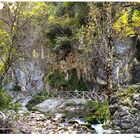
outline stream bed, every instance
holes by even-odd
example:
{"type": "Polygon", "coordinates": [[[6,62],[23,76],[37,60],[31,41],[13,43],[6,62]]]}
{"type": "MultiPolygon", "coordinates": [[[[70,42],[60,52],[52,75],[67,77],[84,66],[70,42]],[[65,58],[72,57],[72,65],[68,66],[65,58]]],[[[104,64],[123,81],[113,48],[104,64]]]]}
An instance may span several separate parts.
{"type": "Polygon", "coordinates": [[[37,111],[33,111],[29,113],[31,114],[20,116],[14,123],[14,131],[11,133],[22,134],[101,134],[106,133],[102,126],[105,124],[90,124],[90,125],[81,117],[66,118],[61,114],[56,113],[54,117],[50,116],[48,117],[45,115],[37,111]]]}
{"type": "MultiPolygon", "coordinates": [[[[100,124],[91,124],[91,128],[95,129],[95,133],[99,134],[103,134],[104,131],[103,126],[104,124],[105,126],[105,121],[103,124],[99,123],[100,124]]],[[[88,124],[83,118],[77,117],[75,118],[73,118],[71,119],[81,125],[85,125],[88,124]]]]}

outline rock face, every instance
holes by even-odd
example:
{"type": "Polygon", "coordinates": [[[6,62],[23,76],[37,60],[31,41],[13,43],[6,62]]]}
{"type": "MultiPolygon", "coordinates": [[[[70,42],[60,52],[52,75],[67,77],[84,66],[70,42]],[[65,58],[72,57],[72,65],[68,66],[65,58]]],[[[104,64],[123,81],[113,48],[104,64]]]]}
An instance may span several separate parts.
{"type": "MultiPolygon", "coordinates": [[[[134,44],[133,42],[137,42],[132,40],[134,39],[130,38],[120,39],[115,38],[114,41],[114,56],[115,56],[113,61],[113,79],[114,83],[119,83],[120,85],[124,85],[129,82],[130,82],[131,78],[131,74],[130,70],[132,66],[133,60],[135,58],[136,50],[136,43],[134,44]]],[[[96,82],[100,84],[101,85],[106,85],[106,71],[102,65],[100,65],[97,69],[97,64],[94,64],[93,62],[94,67],[96,67],[97,78],[96,82]]],[[[106,54],[103,54],[104,57],[106,59],[107,56],[104,56],[106,54]]],[[[96,53],[94,53],[92,54],[96,56],[96,53]]],[[[101,52],[103,52],[102,49],[101,52]]],[[[95,47],[96,49],[96,46],[95,47]]]]}
{"type": "Polygon", "coordinates": [[[47,65],[46,64],[45,53],[46,51],[43,42],[44,39],[42,34],[42,30],[44,30],[40,27],[39,26],[35,27],[31,27],[29,32],[27,34],[26,39],[22,42],[20,44],[20,52],[22,52],[22,57],[18,58],[17,61],[14,62],[14,68],[9,70],[9,72],[8,74],[10,79],[12,79],[7,86],[6,89],[11,90],[15,90],[15,86],[19,86],[21,89],[21,91],[23,91],[27,93],[35,93],[43,89],[45,85],[45,84],[43,81],[43,77],[46,70],[47,65]],[[44,63],[45,61],[45,65],[44,63]]]}
{"type": "Polygon", "coordinates": [[[82,112],[86,112],[86,107],[85,107],[88,101],[84,99],[67,99],[69,100],[63,99],[55,98],[53,99],[49,99],[45,101],[44,102],[39,104],[34,107],[33,108],[33,109],[43,112],[52,114],[57,113],[66,113],[71,115],[74,114],[82,112]]]}
{"type": "Polygon", "coordinates": [[[42,89],[44,86],[44,84],[42,80],[44,75],[43,71],[41,69],[34,61],[30,61],[26,62],[22,61],[22,63],[20,60],[20,64],[17,66],[20,67],[15,70],[15,75],[18,82],[18,84],[21,88],[24,91],[32,93],[36,93],[37,91],[42,89]]]}
{"type": "Polygon", "coordinates": [[[140,95],[139,88],[140,90],[140,85],[136,84],[138,85],[132,85],[120,92],[116,93],[116,95],[112,96],[111,101],[111,109],[112,121],[112,125],[114,130],[118,130],[122,133],[139,133],[140,128],[140,124],[138,123],[140,120],[140,95]],[[115,100],[115,104],[114,102],[115,100]]]}
{"type": "Polygon", "coordinates": [[[131,76],[130,67],[131,69],[132,60],[134,59],[135,55],[134,55],[136,51],[136,47],[131,38],[128,38],[124,40],[115,40],[114,42],[116,55],[116,59],[114,63],[114,81],[119,82],[121,84],[125,84],[126,80],[129,81],[129,79],[127,79],[131,76]],[[121,71],[124,71],[122,74],[121,71]]]}
{"type": "Polygon", "coordinates": [[[139,62],[135,63],[137,62],[133,63],[133,67],[131,69],[132,80],[131,81],[132,84],[135,84],[140,82],[140,63],[139,62]]]}
{"type": "MultiPolygon", "coordinates": [[[[10,74],[12,78],[12,82],[7,85],[7,89],[12,89],[17,83],[21,88],[22,90],[27,92],[28,93],[35,93],[43,89],[43,88],[47,88],[48,91],[50,87],[44,82],[43,83],[43,78],[45,74],[47,71],[47,62],[51,61],[46,59],[48,58],[45,58],[46,54],[46,48],[42,43],[44,39],[42,34],[42,28],[40,27],[36,27],[38,28],[35,28],[31,31],[30,32],[26,40],[27,41],[21,42],[21,51],[23,54],[24,58],[18,59],[15,63],[14,69],[10,71],[10,74]]],[[[126,78],[130,75],[129,72],[129,64],[132,58],[129,56],[132,56],[135,51],[134,47],[133,46],[132,40],[127,38],[128,39],[122,40],[115,40],[114,44],[115,48],[116,55],[116,59],[114,62],[114,80],[117,82],[123,83],[125,78],[126,78]],[[127,70],[124,74],[120,76],[120,72],[122,68],[127,70]]],[[[102,77],[104,77],[105,73],[100,70],[99,69],[99,74],[101,77],[97,77],[97,82],[101,84],[102,85],[106,84],[104,80],[102,80],[102,77]]]]}

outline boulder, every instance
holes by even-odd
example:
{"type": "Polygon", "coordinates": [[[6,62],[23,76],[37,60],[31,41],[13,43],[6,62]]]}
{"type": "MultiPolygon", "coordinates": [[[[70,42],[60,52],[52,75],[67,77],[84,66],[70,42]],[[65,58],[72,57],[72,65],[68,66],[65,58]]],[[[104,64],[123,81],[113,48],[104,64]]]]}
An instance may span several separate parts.
{"type": "Polygon", "coordinates": [[[140,94],[134,94],[133,99],[137,101],[140,101],[140,94]]]}
{"type": "Polygon", "coordinates": [[[133,118],[131,115],[127,115],[127,116],[122,117],[122,119],[124,122],[125,123],[132,123],[130,122],[134,119],[133,118]]]}
{"type": "Polygon", "coordinates": [[[134,101],[133,104],[136,109],[140,110],[140,103],[138,101],[134,101]]]}
{"type": "Polygon", "coordinates": [[[130,109],[127,107],[123,107],[118,111],[120,111],[120,115],[119,113],[120,117],[122,117],[130,114],[128,110],[130,109]]]}
{"type": "Polygon", "coordinates": [[[138,123],[140,120],[140,115],[139,116],[138,115],[136,119],[138,123]]]}
{"type": "Polygon", "coordinates": [[[122,123],[121,126],[122,129],[129,129],[133,128],[134,124],[132,123],[122,123]]]}
{"type": "Polygon", "coordinates": [[[138,131],[138,126],[134,126],[132,129],[132,133],[137,133],[138,131]]]}
{"type": "Polygon", "coordinates": [[[118,103],[119,99],[117,96],[112,96],[110,100],[110,103],[113,104],[118,103]]]}
{"type": "Polygon", "coordinates": [[[71,114],[72,112],[72,114],[80,111],[83,112],[81,111],[85,112],[85,108],[88,101],[84,99],[66,99],[68,100],[61,98],[52,98],[54,99],[50,99],[46,100],[43,102],[33,107],[32,109],[37,110],[41,112],[53,114],[58,113],[66,113],[71,114]]]}
{"type": "Polygon", "coordinates": [[[55,99],[50,99],[46,100],[43,102],[39,104],[32,108],[32,109],[37,110],[41,112],[50,113],[57,113],[59,110],[60,112],[60,110],[59,106],[63,103],[64,103],[65,100],[64,99],[54,98],[55,99]]]}
{"type": "Polygon", "coordinates": [[[29,112],[27,108],[23,106],[24,107],[22,107],[18,110],[18,114],[22,115],[22,114],[26,113],[30,113],[29,112]]]}
{"type": "Polygon", "coordinates": [[[130,113],[132,114],[134,114],[139,111],[134,107],[132,108],[131,107],[130,113]]]}
{"type": "Polygon", "coordinates": [[[19,102],[24,108],[32,98],[31,96],[26,96],[22,98],[19,102]]]}
{"type": "Polygon", "coordinates": [[[118,110],[113,114],[113,118],[119,118],[120,112],[118,110]]]}
{"type": "Polygon", "coordinates": [[[123,120],[113,120],[112,122],[114,126],[119,126],[120,128],[123,122],[124,124],[123,120]]]}
{"type": "Polygon", "coordinates": [[[117,130],[118,128],[122,128],[120,130],[121,133],[139,133],[140,131],[140,123],[139,125],[140,119],[140,112],[139,114],[140,106],[140,85],[138,82],[137,84],[131,85],[127,88],[122,91],[117,92],[116,97],[112,96],[111,101],[110,110],[112,114],[111,113],[112,120],[112,124],[114,129],[117,130]],[[120,99],[117,101],[117,97],[120,99]]]}
{"type": "Polygon", "coordinates": [[[115,112],[116,112],[118,108],[118,104],[113,104],[115,105],[110,105],[110,112],[112,116],[115,112]]]}
{"type": "Polygon", "coordinates": [[[140,133],[140,126],[138,129],[138,133],[140,133]]]}

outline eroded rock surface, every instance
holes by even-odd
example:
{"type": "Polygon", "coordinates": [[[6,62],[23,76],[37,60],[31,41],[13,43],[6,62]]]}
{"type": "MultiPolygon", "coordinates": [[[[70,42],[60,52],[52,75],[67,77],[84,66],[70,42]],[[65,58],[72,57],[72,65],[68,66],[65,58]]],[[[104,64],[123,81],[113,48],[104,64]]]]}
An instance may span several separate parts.
{"type": "Polygon", "coordinates": [[[52,98],[54,99],[49,99],[39,104],[32,108],[35,110],[39,110],[38,111],[52,114],[57,113],[63,113],[72,114],[70,115],[82,112],[84,112],[88,111],[88,107],[86,111],[86,104],[89,102],[85,99],[72,99],[52,98]]]}
{"type": "Polygon", "coordinates": [[[140,85],[138,84],[134,85],[132,85],[120,92],[116,93],[111,99],[111,107],[112,123],[114,129],[116,130],[120,130],[121,133],[139,133],[140,127],[139,121],[140,119],[140,89],[140,85]]]}

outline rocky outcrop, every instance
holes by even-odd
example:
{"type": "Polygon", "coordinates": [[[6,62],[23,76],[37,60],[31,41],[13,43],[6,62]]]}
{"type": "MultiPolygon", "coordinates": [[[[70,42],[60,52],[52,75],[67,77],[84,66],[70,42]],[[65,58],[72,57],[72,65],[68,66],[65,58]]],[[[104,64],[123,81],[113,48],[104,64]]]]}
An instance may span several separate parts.
{"type": "MultiPolygon", "coordinates": [[[[131,78],[131,74],[130,70],[132,66],[131,66],[136,55],[136,43],[134,43],[132,38],[126,38],[128,39],[120,40],[116,40],[114,41],[115,51],[115,58],[116,58],[113,65],[114,65],[114,73],[113,78],[114,76],[114,81],[120,84],[126,84],[126,82],[129,82],[131,78]]],[[[135,42],[135,39],[134,41],[135,42]]]]}
{"type": "Polygon", "coordinates": [[[38,92],[38,91],[43,89],[44,85],[43,81],[42,81],[44,74],[40,67],[37,65],[35,61],[26,61],[20,60],[20,64],[18,66],[15,70],[15,75],[18,85],[19,86],[20,86],[22,91],[28,92],[30,93],[34,93],[38,92]]]}
{"type": "Polygon", "coordinates": [[[7,77],[5,78],[9,77],[10,80],[8,86],[7,84],[6,89],[14,91],[16,91],[28,93],[36,93],[41,90],[45,87],[45,83],[43,81],[44,74],[46,73],[46,66],[47,68],[46,61],[46,57],[45,59],[46,53],[46,49],[45,49],[43,40],[44,40],[42,33],[43,27],[37,26],[38,27],[31,26],[25,38],[26,39],[21,42],[20,43],[19,53],[20,55],[23,54],[13,63],[14,67],[10,69],[7,77]]]}
{"type": "Polygon", "coordinates": [[[76,115],[78,112],[78,114],[83,113],[87,113],[89,109],[85,107],[87,106],[86,105],[88,101],[84,99],[66,99],[68,100],[64,99],[60,98],[61,99],[57,98],[52,98],[54,99],[49,99],[39,104],[32,108],[35,110],[39,110],[38,111],[52,114],[57,113],[65,113],[71,115],[76,115]]]}
{"type": "Polygon", "coordinates": [[[136,84],[138,85],[132,85],[122,91],[117,93],[116,95],[112,96],[111,100],[111,104],[110,108],[112,119],[112,123],[113,129],[118,130],[122,133],[140,133],[140,123],[139,125],[140,117],[140,85],[136,84]]]}

